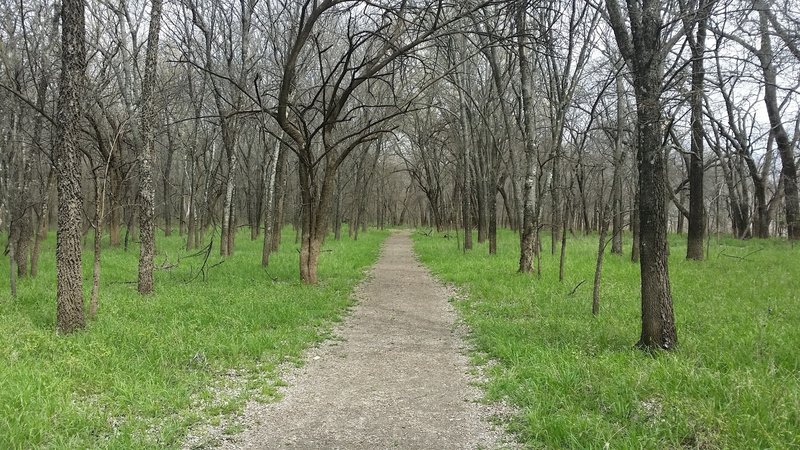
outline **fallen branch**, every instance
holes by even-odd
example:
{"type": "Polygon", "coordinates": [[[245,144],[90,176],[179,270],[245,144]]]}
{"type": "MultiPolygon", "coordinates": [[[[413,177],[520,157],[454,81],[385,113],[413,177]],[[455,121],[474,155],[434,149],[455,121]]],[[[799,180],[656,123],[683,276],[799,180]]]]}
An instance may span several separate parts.
{"type": "Polygon", "coordinates": [[[199,256],[203,256],[203,262],[200,268],[196,274],[186,281],[187,283],[191,282],[195,280],[202,275],[204,281],[206,281],[207,277],[206,271],[208,262],[213,246],[213,236],[208,245],[197,253],[187,256],[189,258],[199,256]]]}
{"type": "Polygon", "coordinates": [[[585,279],[581,281],[568,293],[568,296],[573,296],[578,289],[578,288],[586,282],[586,279],[585,279]]]}
{"type": "Polygon", "coordinates": [[[724,253],[720,255],[723,256],[734,259],[737,259],[741,261],[747,261],[747,258],[753,255],[754,254],[764,250],[763,248],[756,250],[749,253],[743,256],[731,255],[724,253]]]}

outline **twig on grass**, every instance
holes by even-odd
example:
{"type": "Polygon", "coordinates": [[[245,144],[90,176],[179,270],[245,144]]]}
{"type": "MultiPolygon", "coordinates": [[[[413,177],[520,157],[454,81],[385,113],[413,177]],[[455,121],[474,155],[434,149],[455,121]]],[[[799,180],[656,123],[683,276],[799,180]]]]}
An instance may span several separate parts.
{"type": "Polygon", "coordinates": [[[573,296],[580,286],[584,284],[586,281],[586,279],[585,279],[581,281],[568,293],[568,296],[573,296]]]}
{"type": "Polygon", "coordinates": [[[765,249],[763,248],[756,250],[749,253],[743,256],[731,255],[725,253],[721,253],[721,256],[724,256],[730,258],[737,259],[741,261],[747,261],[747,258],[765,249]]]}

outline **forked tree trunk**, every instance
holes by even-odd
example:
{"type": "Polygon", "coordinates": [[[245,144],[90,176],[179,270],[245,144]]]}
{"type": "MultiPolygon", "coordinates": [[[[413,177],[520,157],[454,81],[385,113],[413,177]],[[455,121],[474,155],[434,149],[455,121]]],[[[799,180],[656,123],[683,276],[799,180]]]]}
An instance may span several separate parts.
{"type": "Polygon", "coordinates": [[[302,232],[300,240],[300,274],[302,282],[306,284],[317,284],[318,280],[317,272],[321,250],[327,228],[327,218],[332,199],[332,192],[335,187],[335,177],[336,169],[333,161],[335,152],[328,150],[329,157],[318,191],[311,190],[316,184],[311,182],[313,175],[304,164],[300,163],[300,186],[302,203],[309,206],[302,211],[302,232]]]}
{"type": "Polygon", "coordinates": [[[637,106],[638,151],[642,154],[639,164],[639,206],[642,330],[638,346],[645,349],[674,349],[678,342],[674,319],[668,267],[667,216],[665,166],[664,152],[662,148],[664,137],[662,126],[661,84],[663,79],[663,64],[661,2],[657,0],[644,0],[630,16],[629,27],[623,17],[617,0],[606,0],[608,15],[621,53],[632,70],[637,106]]]}

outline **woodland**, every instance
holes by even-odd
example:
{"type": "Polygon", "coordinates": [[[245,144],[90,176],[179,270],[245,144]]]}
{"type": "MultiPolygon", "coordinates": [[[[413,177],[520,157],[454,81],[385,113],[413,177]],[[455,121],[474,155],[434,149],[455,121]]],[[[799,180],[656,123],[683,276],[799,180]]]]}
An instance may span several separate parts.
{"type": "Polygon", "coordinates": [[[178,447],[191,425],[236,413],[250,399],[275,400],[281,362],[300,361],[304,349],[328,337],[331,326],[354,304],[350,294],[378,257],[382,241],[395,229],[412,229],[416,253],[437,277],[459,288],[453,303],[471,330],[474,364],[487,366],[486,399],[518,408],[505,425],[524,446],[536,448],[787,448],[800,445],[799,294],[800,197],[797,171],[800,128],[800,4],[791,0],[400,0],[0,0],[0,272],[0,448],[178,447]],[[241,389],[222,399],[215,394],[233,369],[241,389]]]}

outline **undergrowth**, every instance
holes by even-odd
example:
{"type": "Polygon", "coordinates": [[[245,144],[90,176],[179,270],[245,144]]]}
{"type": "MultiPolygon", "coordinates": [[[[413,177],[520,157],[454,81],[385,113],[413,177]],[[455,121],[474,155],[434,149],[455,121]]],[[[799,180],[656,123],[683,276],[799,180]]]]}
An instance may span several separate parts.
{"type": "MultiPolygon", "coordinates": [[[[55,239],[53,233],[43,245],[39,277],[19,280],[18,298],[10,299],[7,257],[0,265],[0,419],[0,449],[57,448],[170,448],[179,446],[191,424],[219,421],[219,417],[239,412],[248,398],[274,398],[278,366],[285,361],[299,361],[304,349],[325,337],[331,326],[351,303],[351,291],[377,257],[380,244],[388,233],[375,231],[361,235],[358,241],[328,239],[320,259],[320,285],[312,287],[300,284],[297,245],[293,244],[294,231],[286,230],[280,252],[274,253],[267,271],[260,266],[262,240],[251,241],[246,233],[239,233],[233,257],[221,260],[216,242],[202,276],[203,256],[184,251],[182,238],[159,236],[155,295],[143,297],[136,293],[138,247],[132,246],[128,252],[105,245],[102,258],[102,283],[99,314],[83,331],[66,337],[55,334],[55,239]]],[[[91,238],[84,249],[84,274],[87,302],[91,283],[91,238]]]]}
{"type": "Polygon", "coordinates": [[[499,234],[498,255],[490,256],[484,244],[464,254],[455,239],[415,233],[416,251],[437,276],[462,288],[463,298],[454,303],[473,331],[479,363],[488,359],[486,392],[488,401],[507,401],[519,408],[509,427],[528,448],[613,448],[782,449],[800,446],[800,249],[780,240],[737,240],[712,238],[708,258],[702,262],[685,260],[685,237],[670,236],[670,273],[680,348],[673,352],[650,355],[633,348],[640,332],[639,265],[630,262],[630,242],[626,241],[625,256],[606,255],[601,292],[601,314],[595,318],[590,313],[597,236],[568,239],[565,282],[558,282],[558,257],[549,254],[549,237],[545,237],[541,278],[516,273],[519,249],[518,235],[507,231],[499,234]]]}

